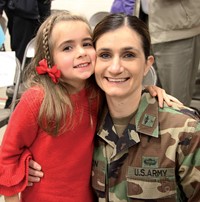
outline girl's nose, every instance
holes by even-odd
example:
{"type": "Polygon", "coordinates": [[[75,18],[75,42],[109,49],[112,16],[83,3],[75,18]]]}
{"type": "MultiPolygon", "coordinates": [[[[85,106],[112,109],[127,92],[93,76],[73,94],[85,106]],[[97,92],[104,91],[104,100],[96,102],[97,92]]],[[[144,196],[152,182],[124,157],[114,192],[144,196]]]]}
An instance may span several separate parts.
{"type": "Polygon", "coordinates": [[[79,46],[78,48],[77,46],[77,56],[80,57],[86,56],[86,49],[85,51],[84,47],[79,46]]]}

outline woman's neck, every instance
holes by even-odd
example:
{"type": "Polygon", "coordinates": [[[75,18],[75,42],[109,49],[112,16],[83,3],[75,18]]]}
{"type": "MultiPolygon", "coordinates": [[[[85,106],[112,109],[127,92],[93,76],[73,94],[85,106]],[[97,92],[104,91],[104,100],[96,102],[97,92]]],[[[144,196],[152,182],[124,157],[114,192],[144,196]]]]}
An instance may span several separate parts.
{"type": "Polygon", "coordinates": [[[108,104],[109,111],[112,117],[119,118],[126,117],[137,111],[141,97],[141,90],[137,90],[139,91],[133,93],[130,95],[126,97],[113,97],[106,95],[107,104],[108,104]]]}

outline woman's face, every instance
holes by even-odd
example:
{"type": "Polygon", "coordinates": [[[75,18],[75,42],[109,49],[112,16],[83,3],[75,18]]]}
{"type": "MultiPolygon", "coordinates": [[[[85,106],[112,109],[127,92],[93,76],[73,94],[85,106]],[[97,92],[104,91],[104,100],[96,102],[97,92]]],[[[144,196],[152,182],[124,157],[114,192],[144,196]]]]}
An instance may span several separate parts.
{"type": "Polygon", "coordinates": [[[53,46],[53,56],[54,62],[61,71],[63,79],[77,91],[81,89],[85,86],[86,79],[88,79],[94,72],[94,68],[96,56],[95,50],[94,50],[90,33],[87,24],[83,22],[79,21],[61,21],[56,24],[53,28],[51,38],[53,46]]]}
{"type": "Polygon", "coordinates": [[[131,95],[136,95],[135,93],[141,93],[142,87],[142,81],[144,76],[148,71],[153,62],[153,57],[149,57],[148,60],[145,60],[144,52],[142,48],[141,38],[137,33],[126,26],[124,26],[114,31],[108,32],[104,34],[97,40],[96,45],[96,51],[97,57],[95,69],[95,74],[96,80],[100,88],[105,92],[107,96],[112,97],[118,97],[123,98],[128,97],[131,95]]]}

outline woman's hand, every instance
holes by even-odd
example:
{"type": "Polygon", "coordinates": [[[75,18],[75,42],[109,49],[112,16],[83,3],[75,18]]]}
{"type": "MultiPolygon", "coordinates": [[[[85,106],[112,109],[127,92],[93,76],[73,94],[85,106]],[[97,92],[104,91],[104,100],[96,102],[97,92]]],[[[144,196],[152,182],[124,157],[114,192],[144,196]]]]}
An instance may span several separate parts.
{"type": "Polygon", "coordinates": [[[17,193],[16,195],[8,196],[4,196],[5,202],[20,202],[19,196],[17,193]]]}
{"type": "Polygon", "coordinates": [[[33,183],[38,182],[39,182],[42,177],[43,177],[44,173],[43,174],[42,169],[40,165],[36,162],[32,160],[30,160],[29,165],[29,171],[28,182],[28,186],[33,186],[33,183]]]}
{"type": "Polygon", "coordinates": [[[156,97],[156,96],[158,97],[159,107],[163,108],[164,101],[166,102],[168,106],[172,106],[173,101],[174,102],[178,104],[183,105],[178,99],[172,96],[167,94],[164,89],[161,88],[153,85],[149,86],[145,86],[145,89],[149,91],[149,92],[152,97],[156,97]]]}

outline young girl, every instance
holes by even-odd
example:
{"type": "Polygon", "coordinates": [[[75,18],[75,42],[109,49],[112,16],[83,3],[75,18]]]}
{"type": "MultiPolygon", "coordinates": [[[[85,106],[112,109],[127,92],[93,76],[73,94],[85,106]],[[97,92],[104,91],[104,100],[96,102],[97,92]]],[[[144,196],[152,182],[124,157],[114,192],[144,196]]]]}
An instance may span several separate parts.
{"type": "Polygon", "coordinates": [[[72,15],[66,12],[50,16],[41,26],[36,37],[36,54],[28,68],[30,70],[27,74],[29,81],[30,88],[24,93],[11,118],[4,136],[1,149],[0,160],[0,193],[9,197],[5,197],[6,201],[12,200],[19,201],[18,193],[22,191],[21,196],[21,201],[31,202],[70,201],[88,202],[92,201],[92,194],[90,184],[90,175],[93,147],[93,139],[96,125],[98,108],[99,104],[97,91],[93,76],[95,59],[95,51],[92,44],[91,31],[87,22],[83,17],[72,15]],[[24,190],[27,184],[28,170],[28,161],[33,158],[42,165],[45,175],[41,183],[24,190]]]}
{"type": "MultiPolygon", "coordinates": [[[[90,178],[93,149],[93,141],[97,119],[97,115],[100,102],[100,94],[92,75],[94,71],[94,65],[96,56],[92,43],[90,27],[85,19],[77,15],[73,15],[66,12],[60,12],[52,15],[43,23],[38,32],[36,38],[35,56],[29,66],[26,75],[28,79],[29,89],[24,93],[11,118],[4,136],[0,153],[0,194],[5,195],[6,201],[20,201],[18,194],[21,192],[21,201],[32,202],[89,202],[93,201],[93,197],[90,184],[90,178]],[[44,176],[40,182],[26,189],[28,181],[28,166],[30,159],[34,159],[41,165],[44,176]]],[[[155,91],[152,88],[152,95],[155,91]]]]}

